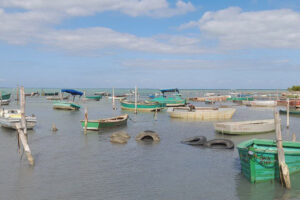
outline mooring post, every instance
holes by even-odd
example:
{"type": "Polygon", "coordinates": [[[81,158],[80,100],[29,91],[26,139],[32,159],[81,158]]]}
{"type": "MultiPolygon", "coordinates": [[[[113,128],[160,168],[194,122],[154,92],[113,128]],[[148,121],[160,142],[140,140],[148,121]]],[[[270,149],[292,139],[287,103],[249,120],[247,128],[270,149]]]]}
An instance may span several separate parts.
{"type": "Polygon", "coordinates": [[[137,114],[137,86],[135,86],[135,114],[137,114]]]}
{"type": "Polygon", "coordinates": [[[289,127],[290,122],[289,119],[289,109],[290,105],[289,98],[287,100],[287,109],[286,107],[287,113],[287,125],[286,125],[288,129],[289,127]]]}
{"type": "Polygon", "coordinates": [[[112,90],[112,104],[113,110],[116,110],[115,102],[115,98],[114,87],[112,90]]]}
{"type": "Polygon", "coordinates": [[[281,183],[288,189],[292,188],[291,187],[289,172],[289,170],[287,165],[285,162],[285,156],[282,143],[281,126],[281,121],[279,115],[279,114],[276,110],[274,118],[275,119],[276,133],[277,146],[278,156],[278,160],[280,175],[281,183]]]}
{"type": "Polygon", "coordinates": [[[155,109],[154,116],[154,120],[157,121],[157,109],[155,109]]]}
{"type": "Polygon", "coordinates": [[[19,101],[19,96],[20,98],[19,90],[19,86],[17,86],[17,93],[16,91],[17,99],[16,99],[18,103],[19,101]]]}
{"type": "Polygon", "coordinates": [[[85,108],[85,113],[84,124],[85,122],[84,127],[84,134],[87,134],[87,130],[88,120],[88,110],[89,109],[85,108]]]}
{"type": "Polygon", "coordinates": [[[23,85],[20,89],[20,103],[21,119],[21,125],[23,129],[25,135],[27,136],[27,125],[26,123],[25,108],[26,101],[24,88],[23,85]]]}
{"type": "Polygon", "coordinates": [[[295,142],[296,142],[296,134],[294,132],[292,135],[292,141],[295,142]]]}

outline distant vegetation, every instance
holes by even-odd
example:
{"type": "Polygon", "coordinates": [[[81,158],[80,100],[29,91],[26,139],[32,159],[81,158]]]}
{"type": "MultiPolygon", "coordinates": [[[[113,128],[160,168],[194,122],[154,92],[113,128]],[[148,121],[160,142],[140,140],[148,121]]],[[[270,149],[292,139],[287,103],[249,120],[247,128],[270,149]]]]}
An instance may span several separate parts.
{"type": "Polygon", "coordinates": [[[297,86],[295,85],[290,88],[287,89],[290,91],[300,91],[300,86],[297,86]]]}

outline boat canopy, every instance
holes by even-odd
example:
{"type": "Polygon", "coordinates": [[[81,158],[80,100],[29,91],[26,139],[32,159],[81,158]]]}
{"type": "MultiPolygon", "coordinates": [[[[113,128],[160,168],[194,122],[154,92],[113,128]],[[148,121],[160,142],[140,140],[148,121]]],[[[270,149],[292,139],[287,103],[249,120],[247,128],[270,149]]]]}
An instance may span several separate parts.
{"type": "Polygon", "coordinates": [[[82,96],[83,94],[83,92],[72,89],[62,89],[61,92],[71,93],[69,94],[74,95],[78,95],[82,96]]]}
{"type": "Polygon", "coordinates": [[[164,93],[169,92],[175,92],[179,93],[179,91],[176,87],[175,89],[164,89],[160,90],[162,94],[163,93],[164,95],[164,93]]]}

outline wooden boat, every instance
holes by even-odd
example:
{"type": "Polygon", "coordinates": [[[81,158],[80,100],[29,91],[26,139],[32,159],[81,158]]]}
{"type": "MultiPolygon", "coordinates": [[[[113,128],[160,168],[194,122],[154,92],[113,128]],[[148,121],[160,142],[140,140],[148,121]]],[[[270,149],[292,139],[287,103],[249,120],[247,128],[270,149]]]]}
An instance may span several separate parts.
{"type": "Polygon", "coordinates": [[[84,100],[88,101],[87,100],[99,101],[102,97],[101,95],[96,95],[94,96],[86,96],[85,95],[84,100]]]}
{"type": "Polygon", "coordinates": [[[166,104],[167,107],[182,106],[186,105],[186,99],[182,98],[180,94],[179,95],[179,91],[176,87],[176,89],[168,89],[160,90],[162,94],[162,95],[153,98],[148,101],[155,102],[157,102],[161,104],[166,104]],[[176,92],[177,94],[170,96],[166,96],[165,93],[171,93],[169,92],[173,93],[176,92]]]}
{"type": "Polygon", "coordinates": [[[230,97],[232,98],[227,98],[227,101],[246,101],[244,100],[248,101],[252,101],[255,99],[252,97],[230,97]]]}
{"type": "Polygon", "coordinates": [[[47,96],[46,99],[49,100],[61,100],[61,99],[65,100],[69,99],[69,95],[67,96],[65,96],[61,98],[60,96],[47,96]]]}
{"type": "Polygon", "coordinates": [[[8,100],[0,100],[0,105],[9,105],[10,101],[10,99],[6,99],[8,100]]]}
{"type": "MultiPolygon", "coordinates": [[[[114,98],[116,100],[122,100],[126,98],[128,96],[126,95],[115,95],[114,98]]],[[[107,97],[110,99],[113,99],[113,97],[111,96],[107,97]]]]}
{"type": "MultiPolygon", "coordinates": [[[[277,147],[276,140],[272,140],[252,139],[253,140],[248,140],[241,143],[237,146],[239,153],[240,160],[242,172],[245,177],[252,183],[261,182],[275,179],[279,179],[279,173],[280,175],[278,164],[277,147]]],[[[285,161],[289,169],[289,173],[292,174],[300,171],[300,142],[293,142],[283,141],[283,147],[285,155],[285,161]]]]}
{"type": "Polygon", "coordinates": [[[205,104],[215,104],[215,101],[209,100],[205,100],[205,104]]]}
{"type": "Polygon", "coordinates": [[[257,100],[253,101],[243,101],[243,105],[244,104],[248,106],[259,107],[273,107],[277,105],[277,101],[264,101],[257,100]]]}
{"type": "Polygon", "coordinates": [[[41,94],[41,96],[58,96],[59,94],[59,92],[46,92],[42,91],[41,94]]]}
{"type": "MultiPolygon", "coordinates": [[[[165,106],[165,104],[161,104],[157,102],[142,101],[138,101],[137,104],[137,111],[150,111],[148,112],[154,111],[158,111],[162,110],[165,106]]],[[[122,100],[120,101],[121,105],[121,109],[125,110],[129,110],[134,111],[135,109],[135,103],[134,101],[122,100]]]]}
{"type": "MultiPolygon", "coordinates": [[[[300,99],[290,99],[289,101],[289,105],[292,107],[300,107],[300,99]]],[[[287,100],[285,99],[280,99],[282,100],[278,100],[277,103],[278,106],[286,106],[287,104],[287,100]]]]}
{"type": "MultiPolygon", "coordinates": [[[[21,122],[21,111],[18,109],[3,109],[1,110],[0,111],[0,125],[3,127],[7,128],[16,129],[16,124],[21,122]]],[[[33,129],[35,126],[37,121],[35,116],[25,116],[27,129],[33,129]]]]}
{"type": "Polygon", "coordinates": [[[268,119],[266,120],[259,120],[249,121],[229,122],[223,122],[215,123],[214,126],[215,130],[218,132],[227,134],[240,135],[254,134],[271,132],[275,130],[274,119],[268,119]]]}
{"type": "MultiPolygon", "coordinates": [[[[290,109],[289,112],[289,114],[296,115],[300,115],[300,108],[299,110],[297,109],[290,109]]],[[[287,110],[282,110],[280,109],[279,113],[282,114],[287,114],[287,110]]]]}
{"type": "Polygon", "coordinates": [[[1,92],[0,100],[6,100],[10,99],[11,95],[11,93],[1,92]]]}
{"type": "MultiPolygon", "coordinates": [[[[109,118],[96,120],[88,120],[87,126],[87,130],[98,130],[101,128],[105,128],[118,126],[125,125],[127,124],[128,116],[128,114],[124,114],[116,117],[109,118]]],[[[83,129],[85,128],[85,122],[86,121],[82,120],[80,121],[83,129]]]]}
{"type": "Polygon", "coordinates": [[[231,119],[236,110],[235,108],[223,108],[203,107],[195,107],[195,109],[187,110],[183,109],[179,109],[173,108],[173,111],[169,112],[171,118],[181,118],[185,119],[202,120],[220,120],[231,119]]]}
{"type": "Polygon", "coordinates": [[[55,102],[53,105],[53,109],[71,110],[78,110],[82,107],[79,105],[74,103],[74,102],[58,101],[59,102],[55,102]]]}
{"type": "Polygon", "coordinates": [[[94,95],[99,95],[107,97],[112,95],[111,94],[107,92],[95,92],[94,95]]]}

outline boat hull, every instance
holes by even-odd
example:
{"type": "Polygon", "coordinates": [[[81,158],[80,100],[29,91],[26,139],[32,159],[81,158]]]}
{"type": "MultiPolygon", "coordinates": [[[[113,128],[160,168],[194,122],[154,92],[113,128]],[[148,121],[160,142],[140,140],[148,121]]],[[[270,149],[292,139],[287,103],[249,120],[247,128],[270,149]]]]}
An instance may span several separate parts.
{"type": "MultiPolygon", "coordinates": [[[[1,127],[13,129],[17,129],[16,126],[17,123],[20,123],[20,119],[12,119],[2,118],[1,116],[0,121],[0,123],[1,127]]],[[[36,125],[37,122],[35,118],[30,118],[26,117],[26,125],[27,129],[33,129],[36,125]]]]}
{"type": "MultiPolygon", "coordinates": [[[[122,126],[127,124],[128,117],[127,113],[126,115],[124,115],[116,117],[104,119],[94,120],[88,120],[87,125],[87,130],[98,130],[102,128],[109,128],[118,126],[122,126]]],[[[85,128],[85,122],[86,121],[82,120],[80,121],[83,129],[85,128]]]]}
{"type": "Polygon", "coordinates": [[[64,102],[57,102],[53,104],[53,109],[68,110],[79,110],[80,108],[80,106],[74,103],[64,102]]]}
{"type": "MultiPolygon", "coordinates": [[[[159,111],[163,109],[165,105],[163,104],[158,103],[154,102],[146,103],[148,102],[138,102],[137,107],[137,111],[144,111],[146,112],[159,111]]],[[[134,111],[135,109],[135,103],[133,102],[125,101],[121,101],[121,109],[126,110],[134,111]]]]}
{"type": "MultiPolygon", "coordinates": [[[[253,139],[241,143],[237,146],[239,153],[241,167],[242,173],[250,182],[254,183],[266,181],[275,179],[279,179],[278,158],[277,154],[276,141],[274,140],[263,140],[253,139]]],[[[290,174],[292,174],[300,171],[300,142],[283,142],[283,146],[285,154],[285,161],[289,169],[290,174]]]]}

